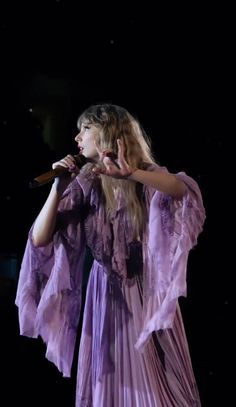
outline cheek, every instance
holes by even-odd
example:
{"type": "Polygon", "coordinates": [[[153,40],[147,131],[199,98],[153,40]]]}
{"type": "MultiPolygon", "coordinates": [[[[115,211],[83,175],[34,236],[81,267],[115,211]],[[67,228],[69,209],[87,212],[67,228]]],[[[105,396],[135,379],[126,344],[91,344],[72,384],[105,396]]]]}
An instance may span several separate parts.
{"type": "Polygon", "coordinates": [[[92,154],[97,154],[97,150],[95,146],[96,145],[91,145],[90,151],[94,153],[92,154]]]}
{"type": "Polygon", "coordinates": [[[93,141],[92,142],[91,141],[85,150],[90,156],[94,156],[97,155],[97,150],[95,145],[93,141]]]}

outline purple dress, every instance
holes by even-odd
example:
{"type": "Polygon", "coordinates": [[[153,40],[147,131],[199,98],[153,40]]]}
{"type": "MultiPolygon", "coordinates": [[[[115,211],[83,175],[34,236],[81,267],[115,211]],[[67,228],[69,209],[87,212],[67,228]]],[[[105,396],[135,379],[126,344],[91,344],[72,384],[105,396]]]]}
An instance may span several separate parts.
{"type": "MultiPolygon", "coordinates": [[[[64,193],[59,208],[57,226],[52,242],[43,248],[34,248],[30,233],[22,263],[17,291],[16,304],[19,308],[20,334],[31,337],[42,337],[46,345],[46,357],[55,364],[65,377],[70,377],[81,306],[82,284],[86,244],[91,250],[94,260],[88,281],[80,342],[76,394],[76,407],[197,407],[201,406],[178,302],[178,296],[186,296],[186,270],[189,251],[196,243],[204,222],[205,214],[200,191],[195,181],[184,173],[177,174],[186,184],[187,190],[183,199],[178,201],[150,187],[140,186],[140,195],[147,208],[147,225],[141,242],[133,240],[131,226],[122,197],[117,196],[118,208],[107,215],[104,207],[99,178],[91,178],[84,168],[64,193]]],[[[166,169],[154,166],[154,171],[166,171],[166,169]]]]}

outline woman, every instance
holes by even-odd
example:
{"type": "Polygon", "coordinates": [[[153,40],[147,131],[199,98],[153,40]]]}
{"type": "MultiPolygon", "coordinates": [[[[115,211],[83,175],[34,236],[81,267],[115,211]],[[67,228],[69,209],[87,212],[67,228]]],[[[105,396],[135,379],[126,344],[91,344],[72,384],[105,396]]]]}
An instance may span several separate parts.
{"type": "Polygon", "coordinates": [[[60,166],[65,167],[64,175],[56,178],[46,201],[30,231],[20,274],[16,302],[19,308],[20,328],[21,334],[32,337],[41,336],[47,345],[46,357],[55,364],[65,377],[70,376],[81,306],[81,295],[84,259],[86,247],[90,248],[94,260],[88,281],[79,353],[76,398],[76,406],[114,407],[160,407],[169,406],[188,407],[201,405],[193,370],[177,297],[186,295],[186,268],[189,251],[196,243],[204,222],[205,214],[200,191],[195,181],[184,173],[170,174],[167,169],[158,165],[152,157],[147,137],[137,120],[122,107],[104,104],[92,106],[83,112],[78,121],[79,132],[75,139],[81,154],[86,158],[86,163],[80,170],[76,163],[76,157],[69,155],[54,164],[53,168],[60,166]]]}

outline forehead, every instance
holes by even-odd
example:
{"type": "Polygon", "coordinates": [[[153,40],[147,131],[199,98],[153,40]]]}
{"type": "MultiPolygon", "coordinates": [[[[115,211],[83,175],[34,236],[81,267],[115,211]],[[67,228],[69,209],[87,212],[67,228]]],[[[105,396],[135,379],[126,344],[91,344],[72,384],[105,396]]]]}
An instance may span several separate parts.
{"type": "Polygon", "coordinates": [[[102,129],[101,125],[98,124],[88,120],[81,120],[83,121],[78,121],[77,123],[77,127],[79,131],[80,131],[87,126],[89,126],[89,129],[93,132],[98,132],[100,133],[102,129]]]}
{"type": "Polygon", "coordinates": [[[84,118],[82,119],[78,119],[77,123],[77,127],[79,128],[83,126],[85,126],[91,124],[89,125],[93,124],[88,120],[84,118]]]}

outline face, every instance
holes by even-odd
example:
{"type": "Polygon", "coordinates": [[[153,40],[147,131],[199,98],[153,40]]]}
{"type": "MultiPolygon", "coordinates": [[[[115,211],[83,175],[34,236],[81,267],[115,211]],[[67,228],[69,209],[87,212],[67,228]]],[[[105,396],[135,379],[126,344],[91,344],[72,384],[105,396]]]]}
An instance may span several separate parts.
{"type": "Polygon", "coordinates": [[[98,135],[99,135],[100,129],[96,126],[95,125],[84,122],[82,122],[80,132],[76,135],[75,140],[78,144],[78,148],[80,149],[80,153],[84,155],[85,157],[93,159],[97,157],[98,155],[97,150],[95,145],[95,141],[98,135]]]}

